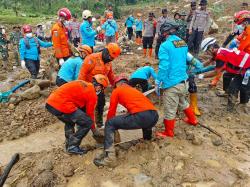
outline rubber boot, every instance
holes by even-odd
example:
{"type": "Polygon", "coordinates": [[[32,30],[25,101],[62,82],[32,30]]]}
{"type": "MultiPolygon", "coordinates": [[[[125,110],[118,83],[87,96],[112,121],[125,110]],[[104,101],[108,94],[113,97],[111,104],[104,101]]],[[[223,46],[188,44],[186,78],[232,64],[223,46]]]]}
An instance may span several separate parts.
{"type": "Polygon", "coordinates": [[[153,50],[151,47],[149,50],[149,56],[151,59],[153,50]]]}
{"type": "Polygon", "coordinates": [[[140,45],[142,45],[142,38],[138,38],[139,44],[140,45]]]}
{"type": "Polygon", "coordinates": [[[184,110],[184,112],[186,116],[187,117],[183,120],[190,125],[196,126],[198,123],[198,122],[191,106],[188,107],[188,108],[184,110]]]}
{"type": "Polygon", "coordinates": [[[147,49],[143,49],[143,55],[145,59],[147,55],[147,49]]]}
{"type": "Polygon", "coordinates": [[[237,100],[237,98],[235,96],[231,95],[230,94],[228,98],[227,111],[230,112],[235,112],[236,111],[235,108],[237,100]]]}
{"type": "Polygon", "coordinates": [[[199,110],[198,105],[197,93],[190,93],[190,105],[194,112],[196,116],[200,116],[201,114],[199,110]]]}
{"type": "Polygon", "coordinates": [[[170,137],[174,137],[174,133],[175,119],[171,120],[164,119],[164,121],[165,131],[156,133],[156,136],[159,137],[164,137],[162,138],[170,137]]]}
{"type": "Polygon", "coordinates": [[[215,76],[215,78],[211,81],[210,86],[216,87],[218,82],[219,82],[220,79],[222,75],[222,73],[219,73],[219,74],[215,76]]]}
{"type": "Polygon", "coordinates": [[[136,38],[135,43],[136,41],[136,45],[140,45],[139,38],[136,38]]]}
{"type": "Polygon", "coordinates": [[[114,147],[112,147],[106,150],[105,151],[103,156],[103,154],[99,156],[94,159],[94,164],[99,167],[101,166],[114,167],[116,166],[116,158],[115,151],[114,147]]]}

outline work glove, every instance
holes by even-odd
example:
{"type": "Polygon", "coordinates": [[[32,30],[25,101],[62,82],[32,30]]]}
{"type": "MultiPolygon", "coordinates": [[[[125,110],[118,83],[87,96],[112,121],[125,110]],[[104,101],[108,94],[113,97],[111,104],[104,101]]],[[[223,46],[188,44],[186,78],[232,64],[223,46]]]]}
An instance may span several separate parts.
{"type": "Polygon", "coordinates": [[[198,79],[202,80],[203,78],[204,80],[204,74],[199,74],[198,77],[198,79]]]}
{"type": "Polygon", "coordinates": [[[99,33],[102,29],[99,25],[96,29],[97,32],[99,33]]]}
{"type": "Polygon", "coordinates": [[[103,143],[104,141],[104,133],[103,133],[97,129],[92,129],[93,137],[96,141],[98,143],[103,143]]]}
{"type": "Polygon", "coordinates": [[[24,70],[26,68],[25,63],[25,61],[23,59],[21,62],[21,66],[24,70]]]}
{"type": "Polygon", "coordinates": [[[157,79],[155,82],[155,91],[158,97],[159,95],[160,97],[160,83],[157,79]]]}
{"type": "Polygon", "coordinates": [[[60,58],[59,60],[59,64],[61,67],[64,63],[65,62],[63,58],[60,58]]]}

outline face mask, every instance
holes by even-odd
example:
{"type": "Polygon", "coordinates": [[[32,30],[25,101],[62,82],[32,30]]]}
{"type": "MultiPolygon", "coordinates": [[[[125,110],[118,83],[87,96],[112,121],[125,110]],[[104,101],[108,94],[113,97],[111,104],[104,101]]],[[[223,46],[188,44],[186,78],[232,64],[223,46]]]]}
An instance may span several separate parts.
{"type": "Polygon", "coordinates": [[[27,32],[26,37],[30,38],[34,35],[32,33],[28,33],[27,32]]]}
{"type": "Polygon", "coordinates": [[[113,60],[111,56],[109,54],[108,49],[105,48],[102,53],[102,61],[103,59],[104,63],[108,63],[112,61],[113,60]]]}
{"type": "Polygon", "coordinates": [[[5,29],[2,29],[2,34],[5,34],[5,29]]]}

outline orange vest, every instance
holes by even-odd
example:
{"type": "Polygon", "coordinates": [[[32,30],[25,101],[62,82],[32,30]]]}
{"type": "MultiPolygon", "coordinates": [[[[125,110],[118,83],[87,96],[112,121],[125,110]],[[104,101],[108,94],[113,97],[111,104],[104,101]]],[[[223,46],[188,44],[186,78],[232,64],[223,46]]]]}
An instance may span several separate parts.
{"type": "Polygon", "coordinates": [[[245,51],[245,52],[250,54],[250,25],[248,25],[243,32],[238,38],[238,39],[240,42],[239,46],[238,47],[239,50],[244,51],[245,51]]]}
{"type": "Polygon", "coordinates": [[[88,82],[92,82],[93,76],[98,74],[102,74],[108,77],[110,83],[113,85],[114,80],[114,76],[111,62],[109,63],[104,64],[103,60],[102,59],[102,52],[98,52],[100,53],[94,53],[86,57],[82,66],[80,70],[79,76],[78,78],[79,80],[83,80],[88,82]]]}
{"type": "Polygon", "coordinates": [[[57,22],[57,23],[53,25],[51,32],[52,39],[53,45],[55,51],[55,55],[58,59],[71,56],[71,52],[70,47],[68,41],[69,43],[68,35],[68,31],[66,27],[59,22],[57,22]]]}

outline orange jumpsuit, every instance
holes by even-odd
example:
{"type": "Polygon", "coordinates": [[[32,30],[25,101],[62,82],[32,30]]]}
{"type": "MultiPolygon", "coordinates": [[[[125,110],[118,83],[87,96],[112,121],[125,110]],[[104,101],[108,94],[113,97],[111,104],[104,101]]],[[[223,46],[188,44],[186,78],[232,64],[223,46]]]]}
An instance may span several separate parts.
{"type": "MultiPolygon", "coordinates": [[[[63,113],[68,114],[75,112],[78,108],[82,108],[86,107],[86,113],[93,121],[95,124],[95,121],[94,112],[97,101],[97,96],[93,84],[82,81],[76,80],[78,81],[73,81],[63,85],[56,90],[51,94],[47,100],[47,104],[48,104],[57,110],[63,113]]],[[[91,127],[94,128],[94,123],[91,127]]]]}
{"type": "Polygon", "coordinates": [[[246,26],[246,27],[244,31],[238,38],[239,42],[240,42],[238,48],[241,51],[245,51],[245,52],[250,54],[250,25],[246,26]]]}
{"type": "Polygon", "coordinates": [[[86,57],[80,71],[78,78],[79,80],[83,80],[88,82],[92,82],[93,76],[97,74],[102,74],[108,77],[110,83],[113,85],[114,81],[114,74],[112,68],[112,64],[110,63],[106,63],[105,65],[102,59],[102,54],[101,52],[99,53],[95,53],[90,55],[86,57]]]}
{"type": "Polygon", "coordinates": [[[60,22],[58,22],[54,24],[52,28],[51,33],[53,45],[55,52],[55,56],[57,59],[69,57],[71,56],[71,50],[69,45],[68,32],[67,28],[60,22]]]}

